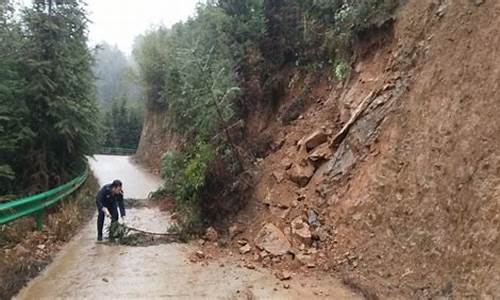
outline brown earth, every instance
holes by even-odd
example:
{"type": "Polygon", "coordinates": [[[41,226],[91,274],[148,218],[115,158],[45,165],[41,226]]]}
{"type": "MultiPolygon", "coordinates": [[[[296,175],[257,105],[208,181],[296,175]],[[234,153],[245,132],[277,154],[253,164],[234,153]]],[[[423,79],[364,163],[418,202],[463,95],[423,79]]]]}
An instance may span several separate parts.
{"type": "MultiPolygon", "coordinates": [[[[249,141],[270,137],[269,150],[263,159],[257,159],[253,168],[256,180],[252,197],[234,221],[239,233],[235,237],[223,238],[238,252],[244,243],[251,244],[251,250],[242,255],[248,261],[282,270],[335,273],[368,297],[423,298],[450,297],[454,298],[500,296],[500,242],[499,237],[500,205],[500,123],[496,119],[500,112],[499,92],[500,40],[498,23],[500,19],[500,2],[463,0],[409,0],[396,12],[396,22],[387,30],[368,33],[358,47],[350,74],[344,83],[330,81],[327,71],[318,80],[307,80],[301,71],[286,70],[288,90],[281,100],[279,111],[257,112],[246,121],[249,141]],[[275,224],[292,244],[290,254],[275,257],[255,247],[255,240],[263,226],[269,223],[275,224]],[[306,108],[295,120],[283,122],[291,105],[307,85],[306,108]],[[307,145],[305,139],[315,133],[314,141],[307,145]],[[320,134],[326,134],[328,140],[323,143],[320,134]]],[[[156,157],[151,162],[158,165],[156,157]]]]}
{"type": "Polygon", "coordinates": [[[156,175],[160,174],[161,158],[166,150],[174,151],[181,148],[183,141],[182,137],[173,131],[169,117],[163,109],[156,108],[147,110],[144,124],[139,145],[134,159],[152,171],[156,175]]]}
{"type": "Polygon", "coordinates": [[[43,231],[34,231],[34,218],[24,218],[9,224],[0,227],[0,299],[9,299],[14,295],[27,283],[38,275],[52,260],[55,255],[91,217],[95,211],[94,197],[97,186],[96,178],[90,177],[82,188],[72,197],[60,203],[48,211],[45,218],[43,231]]]}

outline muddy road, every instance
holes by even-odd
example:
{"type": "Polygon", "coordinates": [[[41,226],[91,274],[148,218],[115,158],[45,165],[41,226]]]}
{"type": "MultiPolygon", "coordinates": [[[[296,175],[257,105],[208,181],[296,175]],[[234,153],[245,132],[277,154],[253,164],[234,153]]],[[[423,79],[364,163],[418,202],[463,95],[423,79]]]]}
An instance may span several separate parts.
{"type": "MultiPolygon", "coordinates": [[[[312,299],[317,298],[352,299],[357,297],[332,278],[301,277],[296,276],[289,282],[290,288],[285,290],[270,270],[260,269],[253,270],[237,267],[237,258],[209,261],[207,266],[190,263],[186,256],[196,248],[189,244],[166,244],[144,247],[113,246],[96,243],[96,217],[56,256],[51,265],[39,276],[20,292],[16,299],[138,299],[168,298],[177,299],[312,299]]],[[[144,198],[160,185],[160,180],[132,163],[128,157],[112,156],[96,156],[96,160],[91,161],[91,167],[101,185],[117,178],[122,179],[127,197],[138,199],[144,198]]],[[[127,215],[130,225],[151,231],[162,232],[169,226],[169,217],[155,208],[129,209],[127,215]]]]}

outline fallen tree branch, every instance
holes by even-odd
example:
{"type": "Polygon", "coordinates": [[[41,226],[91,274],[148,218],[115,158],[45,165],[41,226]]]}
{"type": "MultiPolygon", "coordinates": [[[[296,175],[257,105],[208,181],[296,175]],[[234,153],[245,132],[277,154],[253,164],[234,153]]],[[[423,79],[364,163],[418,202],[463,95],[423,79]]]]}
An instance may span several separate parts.
{"type": "Polygon", "coordinates": [[[126,226],[129,231],[136,232],[148,235],[163,236],[176,237],[180,235],[177,233],[158,233],[146,231],[131,227],[124,225],[122,226],[126,226]]]}

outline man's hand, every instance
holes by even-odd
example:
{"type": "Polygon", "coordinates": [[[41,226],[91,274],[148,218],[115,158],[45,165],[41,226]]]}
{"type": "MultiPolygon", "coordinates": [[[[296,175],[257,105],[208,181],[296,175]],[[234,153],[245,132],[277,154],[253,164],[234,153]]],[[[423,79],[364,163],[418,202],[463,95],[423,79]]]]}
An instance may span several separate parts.
{"type": "Polygon", "coordinates": [[[109,211],[105,206],[104,208],[103,206],[102,211],[105,215],[107,217],[111,217],[111,215],[109,211]]]}

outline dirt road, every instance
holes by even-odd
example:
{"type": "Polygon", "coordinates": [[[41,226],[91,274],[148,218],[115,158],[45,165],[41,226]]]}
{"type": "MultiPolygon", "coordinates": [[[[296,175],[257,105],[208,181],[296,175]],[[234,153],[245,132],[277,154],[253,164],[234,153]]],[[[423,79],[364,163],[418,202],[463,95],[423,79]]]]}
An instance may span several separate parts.
{"type": "MultiPolygon", "coordinates": [[[[190,299],[312,299],[316,298],[351,299],[359,298],[344,288],[336,281],[330,278],[304,278],[296,276],[289,282],[290,288],[283,288],[283,283],[276,279],[271,271],[262,269],[252,270],[238,267],[234,257],[220,261],[212,261],[206,266],[190,263],[187,258],[188,253],[193,252],[193,246],[188,244],[167,244],[145,247],[112,246],[95,243],[96,233],[95,218],[58,254],[54,261],[43,273],[20,292],[16,299],[85,299],[131,299],[135,298],[148,299],[157,298],[190,299]]],[[[143,198],[152,190],[159,186],[160,180],[131,163],[127,157],[105,156],[98,156],[91,163],[92,170],[102,184],[118,177],[123,181],[125,190],[129,198],[143,198]]],[[[132,226],[154,231],[165,231],[169,224],[169,217],[156,209],[144,208],[128,210],[129,221],[132,226]]]]}

